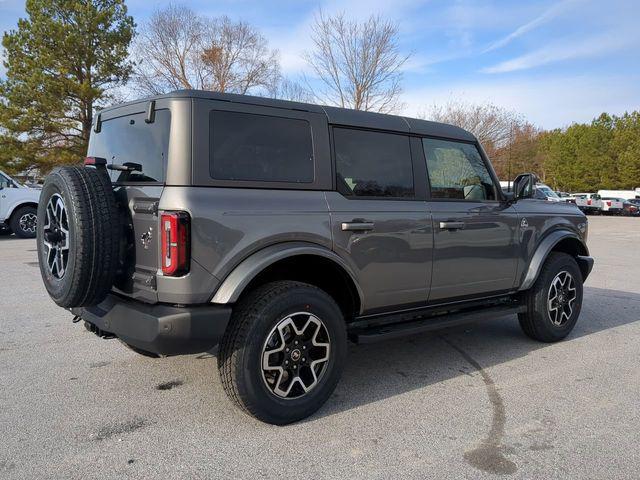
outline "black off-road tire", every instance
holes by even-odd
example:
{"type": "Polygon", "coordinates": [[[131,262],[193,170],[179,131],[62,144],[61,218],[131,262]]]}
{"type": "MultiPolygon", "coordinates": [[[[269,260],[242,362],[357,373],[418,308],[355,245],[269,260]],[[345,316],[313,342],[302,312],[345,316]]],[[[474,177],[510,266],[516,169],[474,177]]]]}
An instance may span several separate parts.
{"type": "Polygon", "coordinates": [[[330,396],[340,378],[346,357],[347,339],[345,322],[341,311],[333,298],[315,286],[295,281],[277,281],[259,287],[240,300],[234,309],[230,323],[221,343],[218,355],[218,365],[223,387],[229,397],[240,409],[262,421],[278,425],[284,425],[307,417],[320,408],[330,396]],[[308,312],[321,319],[326,327],[330,340],[330,352],[326,369],[315,387],[299,398],[281,398],[269,389],[262,375],[261,359],[264,346],[270,332],[285,316],[296,312],[308,312]]]}
{"type": "Polygon", "coordinates": [[[118,266],[122,226],[110,180],[107,174],[92,168],[74,167],[61,167],[53,171],[45,180],[38,208],[38,221],[37,236],[39,265],[44,284],[49,294],[56,303],[65,308],[95,305],[101,302],[111,289],[118,266]],[[47,261],[48,250],[45,244],[46,209],[50,199],[57,194],[64,200],[68,225],[68,256],[64,273],[59,279],[50,271],[47,261]]]}
{"type": "Polygon", "coordinates": [[[556,342],[562,340],[572,331],[580,315],[583,296],[583,278],[576,261],[572,256],[564,253],[552,252],[547,258],[535,283],[524,295],[524,300],[528,311],[519,314],[519,323],[525,334],[531,338],[543,342],[556,342]],[[567,272],[573,277],[576,295],[572,312],[563,324],[559,325],[554,324],[551,318],[552,314],[549,312],[548,299],[551,284],[560,272],[567,272]]]}
{"type": "Polygon", "coordinates": [[[24,216],[29,215],[37,216],[37,209],[32,206],[22,206],[15,210],[11,217],[10,224],[11,231],[19,238],[36,238],[36,231],[34,230],[32,231],[23,229],[21,221],[24,216]]]}

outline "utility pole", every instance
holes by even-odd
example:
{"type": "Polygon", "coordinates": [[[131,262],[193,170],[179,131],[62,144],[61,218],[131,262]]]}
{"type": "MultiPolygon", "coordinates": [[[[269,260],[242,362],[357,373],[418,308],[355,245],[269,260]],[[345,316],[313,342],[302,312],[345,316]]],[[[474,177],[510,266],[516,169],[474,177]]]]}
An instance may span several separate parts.
{"type": "Polygon", "coordinates": [[[513,120],[511,120],[510,123],[509,144],[508,153],[508,192],[511,192],[511,181],[512,177],[511,168],[512,155],[513,133],[513,120]]]}

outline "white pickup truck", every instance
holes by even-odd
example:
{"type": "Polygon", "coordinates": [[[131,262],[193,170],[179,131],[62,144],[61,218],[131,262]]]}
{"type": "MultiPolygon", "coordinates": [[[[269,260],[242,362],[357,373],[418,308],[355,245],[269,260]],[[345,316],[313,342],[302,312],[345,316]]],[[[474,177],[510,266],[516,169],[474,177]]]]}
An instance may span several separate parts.
{"type": "Polygon", "coordinates": [[[587,214],[601,214],[603,207],[603,203],[600,195],[596,193],[576,193],[571,196],[575,198],[575,202],[578,207],[582,211],[587,214]]]}
{"type": "Polygon", "coordinates": [[[12,231],[17,236],[23,238],[32,238],[36,236],[37,214],[37,207],[40,194],[40,190],[23,186],[4,172],[0,171],[0,234],[10,234],[12,231]]]}

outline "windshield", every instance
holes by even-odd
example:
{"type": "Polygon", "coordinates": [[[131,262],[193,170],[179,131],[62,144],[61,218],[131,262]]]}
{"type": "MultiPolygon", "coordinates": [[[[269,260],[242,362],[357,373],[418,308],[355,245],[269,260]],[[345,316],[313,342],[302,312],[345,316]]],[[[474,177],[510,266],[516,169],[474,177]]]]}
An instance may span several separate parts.
{"type": "Polygon", "coordinates": [[[2,184],[2,186],[9,186],[13,185],[16,187],[22,187],[22,185],[14,179],[10,177],[2,172],[0,172],[0,184],[2,184]]]}

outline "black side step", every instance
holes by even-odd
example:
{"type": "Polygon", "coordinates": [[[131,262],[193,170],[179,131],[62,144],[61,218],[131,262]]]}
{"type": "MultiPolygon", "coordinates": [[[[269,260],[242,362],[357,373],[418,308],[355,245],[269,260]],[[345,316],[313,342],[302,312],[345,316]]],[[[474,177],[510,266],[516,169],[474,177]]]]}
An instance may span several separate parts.
{"type": "Polygon", "coordinates": [[[349,338],[356,343],[372,343],[380,341],[459,325],[476,321],[493,319],[523,312],[527,309],[524,305],[512,304],[514,305],[501,305],[440,315],[433,317],[399,323],[355,328],[348,332],[349,338]]]}

